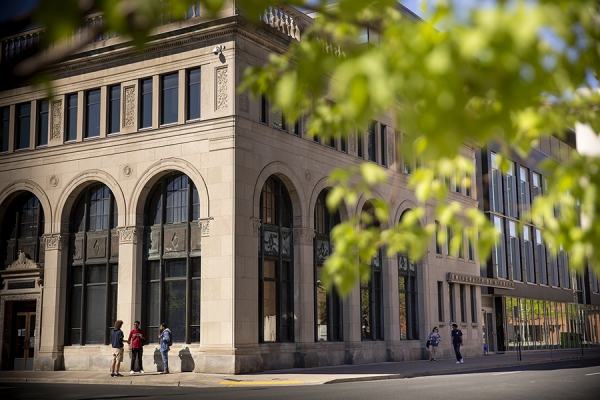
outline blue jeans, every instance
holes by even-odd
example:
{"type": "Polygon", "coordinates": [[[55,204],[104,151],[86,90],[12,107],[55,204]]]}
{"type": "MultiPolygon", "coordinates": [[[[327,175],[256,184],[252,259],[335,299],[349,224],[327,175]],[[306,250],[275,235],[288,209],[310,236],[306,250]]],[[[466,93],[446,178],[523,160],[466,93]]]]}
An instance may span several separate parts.
{"type": "Polygon", "coordinates": [[[164,367],[163,371],[169,371],[168,362],[168,350],[164,351],[161,351],[162,360],[163,360],[164,367]]]}
{"type": "Polygon", "coordinates": [[[462,360],[462,356],[460,352],[461,343],[453,343],[453,345],[457,360],[458,361],[462,360]]]}
{"type": "Polygon", "coordinates": [[[135,369],[135,364],[136,358],[139,358],[139,367],[140,371],[143,370],[142,364],[143,348],[132,348],[131,369],[129,370],[134,371],[135,369]]]}

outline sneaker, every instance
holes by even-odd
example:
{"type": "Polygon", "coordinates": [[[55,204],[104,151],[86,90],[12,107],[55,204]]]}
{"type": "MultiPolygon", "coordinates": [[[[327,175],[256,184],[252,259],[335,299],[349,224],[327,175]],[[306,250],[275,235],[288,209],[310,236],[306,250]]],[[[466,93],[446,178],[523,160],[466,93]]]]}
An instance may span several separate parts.
{"type": "Polygon", "coordinates": [[[139,374],[144,374],[144,371],[142,370],[138,371],[141,373],[139,374]]]}
{"type": "Polygon", "coordinates": [[[123,375],[119,373],[115,373],[115,375],[113,376],[118,377],[123,377],[123,375]]]}
{"type": "Polygon", "coordinates": [[[460,361],[461,365],[463,363],[463,359],[461,359],[460,361]]]}
{"type": "Polygon", "coordinates": [[[134,370],[131,370],[130,373],[132,376],[134,374],[134,370]]]}
{"type": "Polygon", "coordinates": [[[432,361],[436,362],[438,360],[434,359],[432,361]]]}
{"type": "Polygon", "coordinates": [[[111,373],[111,377],[115,377],[115,375],[112,371],[111,373]]]}
{"type": "Polygon", "coordinates": [[[461,363],[461,361],[457,361],[454,363],[459,364],[461,363]]]}

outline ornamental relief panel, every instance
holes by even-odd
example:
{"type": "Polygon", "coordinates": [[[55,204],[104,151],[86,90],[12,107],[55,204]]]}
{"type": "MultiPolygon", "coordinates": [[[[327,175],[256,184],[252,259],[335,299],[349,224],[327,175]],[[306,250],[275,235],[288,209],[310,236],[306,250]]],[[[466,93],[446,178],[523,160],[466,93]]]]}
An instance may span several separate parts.
{"type": "Polygon", "coordinates": [[[313,240],[315,236],[315,230],[307,228],[294,228],[293,231],[294,232],[293,241],[294,245],[313,245],[313,240]]]}
{"type": "Polygon", "coordinates": [[[52,126],[50,136],[51,139],[60,139],[62,134],[62,100],[52,101],[52,126]]]}
{"type": "Polygon", "coordinates": [[[137,244],[139,239],[141,239],[142,231],[143,233],[143,228],[139,227],[123,227],[121,228],[117,228],[117,232],[119,236],[119,243],[125,244],[130,243],[137,244]]]}
{"type": "Polygon", "coordinates": [[[67,246],[68,235],[60,234],[48,234],[42,236],[42,241],[45,247],[45,250],[61,250],[67,246]]]}
{"type": "Polygon", "coordinates": [[[228,90],[227,86],[228,76],[228,67],[227,66],[216,69],[216,77],[215,81],[216,87],[215,93],[216,97],[215,104],[215,110],[220,110],[228,108],[228,90]]]}
{"type": "Polygon", "coordinates": [[[389,129],[387,132],[387,146],[388,156],[387,154],[388,165],[392,165],[395,163],[394,152],[394,135],[389,132],[389,129]]]}
{"type": "Polygon", "coordinates": [[[135,86],[129,86],[124,88],[123,93],[124,102],[123,103],[123,127],[134,126],[135,122],[135,86]]]}

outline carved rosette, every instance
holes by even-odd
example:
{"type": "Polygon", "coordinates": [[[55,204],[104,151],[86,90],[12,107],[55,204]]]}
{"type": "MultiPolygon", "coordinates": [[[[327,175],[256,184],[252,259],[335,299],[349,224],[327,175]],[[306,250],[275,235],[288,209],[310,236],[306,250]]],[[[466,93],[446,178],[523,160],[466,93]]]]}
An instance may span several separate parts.
{"type": "Polygon", "coordinates": [[[313,245],[313,240],[315,236],[315,230],[307,228],[293,228],[293,241],[294,245],[313,245]]]}
{"type": "Polygon", "coordinates": [[[123,127],[133,126],[135,123],[135,86],[129,86],[124,88],[124,92],[123,96],[124,100],[123,105],[123,127]]]}
{"type": "Polygon", "coordinates": [[[58,139],[61,137],[62,129],[62,100],[52,101],[52,122],[51,139],[58,139]]]}
{"type": "Polygon", "coordinates": [[[215,89],[216,96],[215,109],[218,110],[226,109],[228,105],[228,89],[227,91],[228,70],[227,66],[216,69],[216,80],[215,78],[216,86],[216,91],[215,89]]]}
{"type": "Polygon", "coordinates": [[[139,227],[120,227],[122,228],[117,228],[117,232],[119,236],[119,244],[137,244],[141,239],[143,232],[143,228],[139,227]]]}
{"type": "Polygon", "coordinates": [[[57,233],[55,234],[47,234],[42,236],[42,241],[44,244],[46,251],[51,250],[61,250],[64,248],[66,249],[68,242],[68,235],[64,234],[57,233]]]}
{"type": "Polygon", "coordinates": [[[208,217],[210,218],[199,218],[198,223],[198,225],[201,229],[201,237],[205,237],[209,236],[210,232],[210,225],[214,218],[212,217],[208,217]]]}
{"type": "Polygon", "coordinates": [[[251,218],[253,231],[253,235],[254,237],[258,237],[259,235],[261,224],[261,219],[257,218],[251,218]]]}

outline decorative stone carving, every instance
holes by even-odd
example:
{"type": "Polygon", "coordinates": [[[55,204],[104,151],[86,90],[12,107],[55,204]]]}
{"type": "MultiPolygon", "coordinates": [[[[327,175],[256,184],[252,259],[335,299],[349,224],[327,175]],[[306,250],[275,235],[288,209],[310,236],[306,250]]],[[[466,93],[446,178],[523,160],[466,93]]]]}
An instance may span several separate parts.
{"type": "Polygon", "coordinates": [[[216,77],[215,81],[216,87],[215,93],[216,93],[215,109],[218,110],[226,109],[228,106],[228,91],[227,87],[228,75],[228,70],[227,66],[216,69],[216,77]]]}
{"type": "Polygon", "coordinates": [[[388,165],[390,166],[394,164],[395,163],[394,152],[394,147],[395,149],[394,142],[394,136],[389,130],[386,132],[387,136],[387,148],[388,156],[387,154],[388,160],[388,165]]]}
{"type": "Polygon", "coordinates": [[[307,182],[310,182],[311,180],[311,172],[308,170],[306,170],[305,173],[305,177],[307,182]]]}
{"type": "Polygon", "coordinates": [[[29,256],[21,250],[18,251],[17,259],[11,265],[7,267],[7,270],[20,269],[35,269],[40,268],[38,264],[32,260],[29,256]]]}
{"type": "Polygon", "coordinates": [[[355,152],[356,148],[355,141],[355,135],[352,131],[348,136],[348,144],[349,152],[355,152]]]}
{"type": "Polygon", "coordinates": [[[125,244],[130,243],[137,244],[139,239],[141,239],[143,228],[139,227],[121,227],[116,230],[119,236],[119,244],[125,244]]]}
{"type": "Polygon", "coordinates": [[[58,139],[61,137],[62,129],[62,100],[52,102],[52,122],[51,139],[58,139]]]}
{"type": "Polygon", "coordinates": [[[128,165],[125,165],[123,169],[123,174],[127,177],[131,176],[132,172],[132,167],[128,165]]]}
{"type": "Polygon", "coordinates": [[[293,241],[294,245],[313,245],[313,240],[315,236],[315,230],[307,228],[293,228],[293,241]]]}
{"type": "Polygon", "coordinates": [[[261,224],[261,220],[258,218],[251,218],[252,223],[253,227],[253,235],[254,237],[258,237],[259,235],[261,224]]]}
{"type": "Polygon", "coordinates": [[[210,224],[212,220],[213,222],[214,217],[210,217],[208,218],[199,218],[198,223],[198,225],[201,229],[201,237],[205,237],[209,236],[210,232],[210,224]]]}
{"type": "Polygon", "coordinates": [[[123,105],[123,126],[126,127],[130,126],[134,126],[135,122],[135,86],[129,86],[124,88],[123,95],[124,100],[123,105]]]}
{"type": "Polygon", "coordinates": [[[55,175],[52,175],[49,181],[49,182],[52,187],[56,187],[57,186],[59,182],[59,178],[55,175]]]}
{"type": "Polygon", "coordinates": [[[42,236],[42,241],[45,246],[45,250],[61,250],[67,247],[68,236],[61,234],[58,233],[54,234],[48,234],[42,236]]]}
{"type": "Polygon", "coordinates": [[[303,114],[302,117],[302,136],[305,137],[306,137],[307,131],[307,124],[308,116],[307,114],[303,114]]]}

